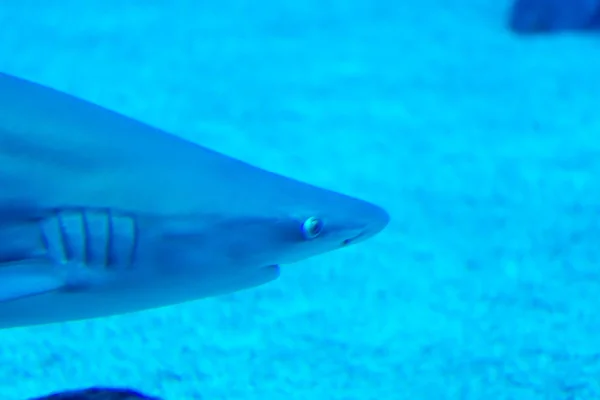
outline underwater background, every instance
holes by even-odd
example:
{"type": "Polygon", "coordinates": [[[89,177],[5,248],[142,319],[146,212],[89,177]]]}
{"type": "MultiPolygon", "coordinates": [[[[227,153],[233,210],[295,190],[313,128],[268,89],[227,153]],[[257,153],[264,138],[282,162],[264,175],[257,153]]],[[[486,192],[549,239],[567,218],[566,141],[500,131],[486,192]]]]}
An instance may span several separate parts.
{"type": "Polygon", "coordinates": [[[393,220],[385,232],[368,242],[284,268],[280,279],[263,287],[213,299],[110,318],[0,331],[0,400],[20,400],[62,390],[98,386],[127,386],[171,400],[216,399],[358,399],[362,400],[445,399],[527,399],[570,400],[600,398],[600,223],[600,38],[571,34],[534,38],[515,37],[504,27],[509,0],[328,0],[278,1],[6,0],[0,3],[0,70],[58,88],[269,170],[372,201],[387,208],[393,220]]]}

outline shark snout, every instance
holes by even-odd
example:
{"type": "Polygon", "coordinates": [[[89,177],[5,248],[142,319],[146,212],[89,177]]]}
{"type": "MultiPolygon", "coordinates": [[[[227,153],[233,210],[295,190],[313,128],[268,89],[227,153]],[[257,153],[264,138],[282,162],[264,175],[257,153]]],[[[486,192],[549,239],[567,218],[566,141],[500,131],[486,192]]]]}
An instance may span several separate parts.
{"type": "Polygon", "coordinates": [[[374,236],[383,230],[388,224],[390,220],[390,217],[387,211],[376,205],[369,203],[363,203],[360,211],[356,217],[360,220],[360,227],[355,235],[344,240],[344,245],[356,244],[356,243],[364,241],[374,236]]]}

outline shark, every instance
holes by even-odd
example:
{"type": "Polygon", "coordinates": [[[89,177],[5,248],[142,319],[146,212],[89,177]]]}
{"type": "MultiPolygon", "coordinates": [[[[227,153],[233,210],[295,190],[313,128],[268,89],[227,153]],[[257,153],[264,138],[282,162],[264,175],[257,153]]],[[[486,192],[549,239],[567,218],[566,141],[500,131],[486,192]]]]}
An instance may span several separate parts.
{"type": "Polygon", "coordinates": [[[391,218],[385,209],[370,202],[279,175],[210,149],[171,133],[45,85],[9,74],[0,73],[0,329],[103,317],[165,306],[222,295],[263,285],[278,278],[282,268],[318,255],[365,241],[384,229],[391,218]]]}

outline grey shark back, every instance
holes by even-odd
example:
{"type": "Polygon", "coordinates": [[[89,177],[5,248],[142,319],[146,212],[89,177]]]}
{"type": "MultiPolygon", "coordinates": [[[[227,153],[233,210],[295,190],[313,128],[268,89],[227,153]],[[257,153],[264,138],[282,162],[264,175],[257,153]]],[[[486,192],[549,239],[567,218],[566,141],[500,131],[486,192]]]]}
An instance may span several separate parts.
{"type": "Polygon", "coordinates": [[[260,285],[278,278],[281,264],[288,264],[365,240],[382,230],[388,224],[389,216],[383,209],[368,202],[301,182],[255,167],[75,97],[10,75],[0,74],[0,269],[0,327],[21,326],[104,316],[156,307],[228,293],[260,285]]]}

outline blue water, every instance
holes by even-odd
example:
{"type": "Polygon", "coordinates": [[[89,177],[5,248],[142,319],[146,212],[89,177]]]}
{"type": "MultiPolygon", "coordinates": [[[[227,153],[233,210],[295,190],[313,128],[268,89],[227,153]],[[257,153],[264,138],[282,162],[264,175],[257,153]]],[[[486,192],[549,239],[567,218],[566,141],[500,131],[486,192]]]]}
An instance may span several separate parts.
{"type": "Polygon", "coordinates": [[[503,29],[509,1],[468,0],[319,0],[260,2],[245,0],[196,1],[136,0],[6,0],[0,3],[0,70],[50,85],[145,121],[261,167],[376,202],[386,207],[394,218],[388,230],[371,241],[285,268],[281,279],[264,287],[223,297],[129,315],[82,322],[0,331],[0,400],[18,400],[55,391],[99,385],[128,386],[172,400],[214,399],[367,400],[524,399],[572,400],[600,398],[600,246],[600,116],[600,46],[599,39],[572,34],[535,38],[515,38],[503,29]]]}

